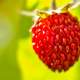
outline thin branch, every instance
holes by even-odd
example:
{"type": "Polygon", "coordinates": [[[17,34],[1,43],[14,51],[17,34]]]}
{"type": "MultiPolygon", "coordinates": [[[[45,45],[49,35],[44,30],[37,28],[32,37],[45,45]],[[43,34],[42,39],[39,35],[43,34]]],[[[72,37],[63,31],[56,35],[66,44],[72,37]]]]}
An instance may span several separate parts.
{"type": "Polygon", "coordinates": [[[49,13],[45,11],[41,11],[36,9],[37,10],[31,11],[33,12],[23,10],[19,12],[20,15],[27,16],[34,16],[32,17],[37,16],[38,16],[42,18],[44,18],[50,15],[49,14],[49,13]]]}
{"type": "Polygon", "coordinates": [[[75,3],[71,6],[72,9],[77,7],[80,6],[80,2],[75,2],[77,3],[73,2],[75,3]]]}
{"type": "Polygon", "coordinates": [[[19,12],[20,15],[27,16],[34,16],[36,14],[33,12],[23,10],[19,12]]]}
{"type": "Polygon", "coordinates": [[[74,2],[75,1],[73,0],[74,1],[69,3],[59,8],[57,8],[63,12],[65,12],[72,9],[77,7],[80,6],[80,2],[76,0],[78,2],[74,2]]]}
{"type": "Polygon", "coordinates": [[[79,1],[77,0],[73,0],[74,3],[79,1]]]}

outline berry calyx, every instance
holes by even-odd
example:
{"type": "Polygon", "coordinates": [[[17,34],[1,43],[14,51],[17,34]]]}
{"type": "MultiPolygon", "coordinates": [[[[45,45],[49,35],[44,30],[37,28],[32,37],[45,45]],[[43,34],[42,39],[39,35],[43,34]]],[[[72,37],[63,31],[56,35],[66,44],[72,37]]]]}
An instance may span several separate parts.
{"type": "Polygon", "coordinates": [[[36,53],[39,57],[50,69],[54,71],[56,70],[60,71],[65,70],[67,70],[78,60],[79,56],[79,50],[78,52],[80,45],[80,26],[78,20],[74,17],[68,12],[64,12],[66,13],[54,13],[48,16],[47,18],[43,19],[38,19],[37,23],[33,26],[32,31],[32,39],[33,47],[36,53]]]}

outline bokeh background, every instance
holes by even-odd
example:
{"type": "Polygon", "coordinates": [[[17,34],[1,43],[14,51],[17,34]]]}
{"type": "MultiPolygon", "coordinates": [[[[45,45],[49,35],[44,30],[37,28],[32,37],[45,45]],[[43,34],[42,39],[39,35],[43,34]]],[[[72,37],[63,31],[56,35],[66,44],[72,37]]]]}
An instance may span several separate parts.
{"type": "MultiPolygon", "coordinates": [[[[50,5],[51,1],[51,0],[18,0],[0,0],[0,80],[80,80],[80,60],[77,61],[75,65],[71,67],[68,71],[64,72],[64,71],[60,73],[56,72],[52,72],[51,70],[47,68],[47,66],[42,63],[37,56],[34,51],[32,47],[31,34],[29,31],[33,23],[32,18],[34,17],[26,15],[22,15],[21,12],[23,10],[27,12],[31,12],[36,9],[45,10],[49,10],[50,5]]],[[[79,6],[75,8],[71,10],[69,11],[80,20],[80,6],[79,6]]],[[[69,2],[71,2],[71,0],[56,0],[56,3],[57,7],[60,7],[68,3],[69,2]]]]}

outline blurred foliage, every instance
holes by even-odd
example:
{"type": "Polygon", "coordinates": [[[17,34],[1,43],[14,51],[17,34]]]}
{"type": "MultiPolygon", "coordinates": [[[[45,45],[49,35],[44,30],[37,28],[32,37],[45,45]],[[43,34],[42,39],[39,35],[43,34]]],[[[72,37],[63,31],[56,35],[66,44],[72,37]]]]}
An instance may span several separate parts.
{"type": "Polygon", "coordinates": [[[50,2],[50,0],[45,1],[47,0],[26,0],[26,8],[30,10],[30,9],[34,9],[38,8],[36,9],[46,9],[47,8],[48,9],[50,5],[51,0],[50,2]],[[36,7],[36,8],[35,8],[35,7],[36,7]]]}
{"type": "Polygon", "coordinates": [[[20,71],[18,67],[16,57],[16,53],[18,42],[20,36],[18,35],[20,35],[19,32],[20,32],[19,27],[19,14],[16,12],[21,9],[22,4],[22,0],[7,0],[9,1],[5,0],[0,0],[0,30],[2,27],[2,30],[4,31],[0,32],[0,80],[19,80],[21,79],[20,75],[20,71]],[[2,42],[5,41],[4,45],[6,46],[3,46],[2,42]],[[3,30],[7,29],[6,30],[6,31],[3,30]],[[9,40],[9,42],[6,41],[9,40]],[[7,42],[7,46],[6,44],[7,42]]]}
{"type": "Polygon", "coordinates": [[[29,30],[32,25],[33,21],[32,23],[32,17],[30,17],[26,16],[28,17],[22,16],[20,18],[20,25],[19,23],[20,27],[21,32],[20,30],[21,36],[20,34],[21,38],[23,38],[29,37],[29,30]]]}
{"type": "Polygon", "coordinates": [[[79,22],[80,20],[80,6],[79,6],[75,8],[70,11],[72,15],[73,15],[78,18],[79,22]]]}

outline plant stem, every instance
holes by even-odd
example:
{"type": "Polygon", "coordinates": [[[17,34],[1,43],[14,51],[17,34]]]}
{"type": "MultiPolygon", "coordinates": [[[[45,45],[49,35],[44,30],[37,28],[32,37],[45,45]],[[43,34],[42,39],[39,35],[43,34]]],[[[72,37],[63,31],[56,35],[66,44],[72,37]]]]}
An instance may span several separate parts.
{"type": "Polygon", "coordinates": [[[24,16],[34,16],[35,15],[33,11],[33,13],[29,11],[23,10],[18,13],[24,16]]]}
{"type": "Polygon", "coordinates": [[[56,2],[57,1],[53,0],[51,2],[51,9],[54,10],[56,9],[56,2]]]}
{"type": "Polygon", "coordinates": [[[73,0],[74,3],[79,1],[77,0],[73,0]]]}

